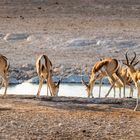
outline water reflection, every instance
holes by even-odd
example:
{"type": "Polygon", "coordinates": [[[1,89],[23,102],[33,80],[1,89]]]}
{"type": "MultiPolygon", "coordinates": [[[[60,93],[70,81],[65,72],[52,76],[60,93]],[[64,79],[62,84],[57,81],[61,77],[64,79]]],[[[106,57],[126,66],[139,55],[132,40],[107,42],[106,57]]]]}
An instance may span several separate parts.
{"type": "MultiPolygon", "coordinates": [[[[76,97],[87,97],[85,90],[85,87],[83,85],[79,84],[61,84],[60,87],[59,94],[58,92],[59,96],[65,96],[69,97],[67,96],[76,97]]],[[[7,92],[7,94],[11,94],[24,95],[36,95],[38,90],[38,84],[24,83],[16,85],[12,86],[9,86],[7,92]]],[[[109,85],[103,85],[102,88],[101,97],[105,97],[105,96],[108,91],[110,87],[109,85]]],[[[96,84],[93,90],[93,93],[94,97],[98,97],[99,95],[99,86],[97,85],[96,84]]],[[[46,95],[47,91],[47,88],[45,83],[42,87],[40,95],[46,95]]],[[[114,93],[113,90],[112,90],[108,97],[114,97],[114,93]]],[[[129,88],[126,88],[126,96],[129,96],[129,88]]],[[[117,87],[116,92],[116,97],[119,97],[119,91],[117,87]]],[[[1,95],[4,91],[4,88],[3,87],[0,91],[1,95]]],[[[136,91],[134,88],[134,96],[136,99],[136,91]]],[[[123,94],[123,89],[122,92],[123,94]]]]}

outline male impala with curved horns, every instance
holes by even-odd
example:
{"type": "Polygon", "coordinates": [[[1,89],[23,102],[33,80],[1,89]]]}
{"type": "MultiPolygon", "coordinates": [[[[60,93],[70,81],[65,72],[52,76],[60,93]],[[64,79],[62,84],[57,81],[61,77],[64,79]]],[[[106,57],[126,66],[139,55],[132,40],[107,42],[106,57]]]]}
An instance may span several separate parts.
{"type": "Polygon", "coordinates": [[[118,72],[119,66],[118,61],[115,59],[110,58],[106,58],[102,60],[95,63],[94,67],[92,69],[92,75],[91,73],[89,84],[86,84],[82,78],[82,82],[86,87],[86,89],[88,97],[92,96],[93,97],[92,93],[93,87],[95,83],[96,80],[101,79],[105,76],[109,76],[113,82],[113,85],[108,92],[109,93],[111,89],[115,84],[116,80],[113,76],[114,72],[116,75],[120,80],[124,86],[124,95],[125,93],[125,83],[121,76],[120,76],[118,72]]]}
{"type": "Polygon", "coordinates": [[[42,87],[43,81],[47,79],[47,84],[49,88],[51,96],[56,96],[58,95],[60,80],[59,81],[57,84],[54,83],[52,79],[52,64],[48,57],[46,55],[42,55],[37,59],[36,63],[36,67],[38,75],[40,79],[39,84],[39,88],[37,94],[38,97],[40,94],[41,89],[42,87]]]}
{"type": "Polygon", "coordinates": [[[0,54],[0,77],[1,75],[3,82],[2,80],[2,85],[1,85],[2,87],[4,83],[5,89],[3,96],[5,96],[7,91],[8,83],[7,75],[8,73],[9,65],[8,60],[4,55],[0,54]]]}
{"type": "Polygon", "coordinates": [[[139,99],[140,95],[140,87],[139,83],[140,79],[140,70],[137,70],[133,67],[135,66],[140,62],[138,61],[134,63],[134,61],[136,58],[136,54],[134,51],[134,56],[132,60],[131,61],[130,63],[128,57],[128,53],[127,51],[125,55],[126,59],[126,63],[123,63],[128,66],[128,71],[131,77],[135,84],[137,91],[137,101],[136,105],[134,109],[135,112],[138,106],[139,99]]]}

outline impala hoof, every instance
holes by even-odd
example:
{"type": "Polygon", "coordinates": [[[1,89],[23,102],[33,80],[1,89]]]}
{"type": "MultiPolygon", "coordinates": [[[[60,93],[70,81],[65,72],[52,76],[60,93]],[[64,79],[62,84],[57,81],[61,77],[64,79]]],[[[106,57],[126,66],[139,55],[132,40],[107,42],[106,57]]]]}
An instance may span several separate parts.
{"type": "Polygon", "coordinates": [[[37,93],[36,98],[40,97],[39,93],[38,95],[37,93]]]}
{"type": "Polygon", "coordinates": [[[5,94],[1,96],[3,97],[1,98],[6,98],[7,95],[5,94]]]}

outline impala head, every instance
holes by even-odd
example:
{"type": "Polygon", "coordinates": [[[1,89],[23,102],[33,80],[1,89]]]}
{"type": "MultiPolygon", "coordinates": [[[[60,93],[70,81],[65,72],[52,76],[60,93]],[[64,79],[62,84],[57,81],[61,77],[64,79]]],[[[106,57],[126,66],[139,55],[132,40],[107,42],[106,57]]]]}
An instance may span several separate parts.
{"type": "Polygon", "coordinates": [[[84,80],[82,76],[82,81],[81,79],[83,86],[84,84],[86,88],[86,92],[88,96],[89,98],[91,94],[90,84],[87,84],[84,80]]]}
{"type": "Polygon", "coordinates": [[[138,61],[134,63],[134,62],[136,58],[136,53],[134,51],[134,56],[131,61],[130,63],[128,57],[128,53],[127,51],[125,55],[126,59],[126,63],[122,63],[126,65],[127,65],[129,69],[134,70],[135,70],[134,67],[135,66],[140,62],[138,61]]]}
{"type": "Polygon", "coordinates": [[[54,82],[52,77],[52,73],[49,73],[48,76],[47,82],[50,92],[51,96],[58,96],[59,88],[61,80],[62,82],[62,78],[56,83],[54,82]]]}
{"type": "Polygon", "coordinates": [[[82,76],[82,80],[81,80],[83,85],[86,87],[86,92],[89,98],[91,95],[93,98],[92,91],[95,81],[96,80],[91,78],[90,77],[90,82],[87,84],[84,80],[82,76]],[[92,79],[92,83],[91,80],[92,79]]]}
{"type": "Polygon", "coordinates": [[[53,91],[53,95],[55,96],[58,96],[59,88],[61,80],[60,80],[54,85],[55,87],[53,91]]]}
{"type": "Polygon", "coordinates": [[[54,90],[55,88],[54,92],[54,96],[58,96],[58,95],[60,84],[62,81],[64,77],[63,75],[62,78],[61,76],[59,80],[55,85],[55,86],[54,90]]]}

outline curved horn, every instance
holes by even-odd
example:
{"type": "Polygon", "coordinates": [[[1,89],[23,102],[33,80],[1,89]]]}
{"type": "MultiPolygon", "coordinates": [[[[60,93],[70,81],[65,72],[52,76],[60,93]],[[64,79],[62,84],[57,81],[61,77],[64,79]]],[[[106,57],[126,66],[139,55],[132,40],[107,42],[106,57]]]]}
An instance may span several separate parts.
{"type": "Polygon", "coordinates": [[[138,61],[134,64],[132,65],[135,66],[140,62],[140,61],[138,61]]]}
{"type": "Polygon", "coordinates": [[[129,65],[128,54],[128,52],[126,52],[125,57],[126,57],[126,61],[127,61],[126,65],[129,65]]]}
{"type": "Polygon", "coordinates": [[[82,81],[81,79],[83,86],[84,84],[87,88],[88,87],[88,83],[87,85],[83,78],[82,76],[82,81]]]}
{"type": "Polygon", "coordinates": [[[134,52],[134,57],[130,63],[131,65],[133,63],[136,58],[136,52],[134,52]]]}

